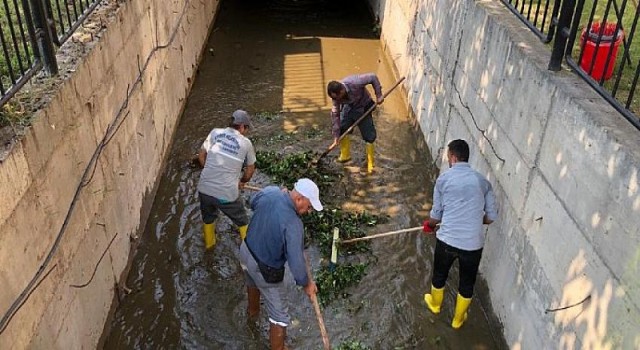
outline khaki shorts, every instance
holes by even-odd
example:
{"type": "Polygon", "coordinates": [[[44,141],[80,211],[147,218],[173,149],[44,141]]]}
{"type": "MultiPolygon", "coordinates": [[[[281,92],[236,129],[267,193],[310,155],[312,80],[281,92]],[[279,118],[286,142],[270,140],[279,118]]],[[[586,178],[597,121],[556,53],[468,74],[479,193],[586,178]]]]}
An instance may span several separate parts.
{"type": "Polygon", "coordinates": [[[285,290],[283,282],[275,283],[267,283],[262,276],[257,263],[251,254],[244,240],[240,247],[240,262],[245,275],[245,282],[248,287],[257,287],[260,291],[262,299],[266,307],[270,322],[282,327],[287,327],[290,322],[290,318],[288,314],[288,310],[285,290]]]}

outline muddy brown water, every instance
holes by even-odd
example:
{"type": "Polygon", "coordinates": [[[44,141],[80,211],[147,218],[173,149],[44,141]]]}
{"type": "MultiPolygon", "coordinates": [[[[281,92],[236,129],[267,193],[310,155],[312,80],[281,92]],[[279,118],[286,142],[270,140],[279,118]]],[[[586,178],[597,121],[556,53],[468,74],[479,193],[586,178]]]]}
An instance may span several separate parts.
{"type": "MultiPolygon", "coordinates": [[[[308,0],[252,1],[228,0],[222,2],[172,147],[146,227],[135,252],[126,284],[132,291],[118,303],[101,341],[105,349],[268,349],[268,323],[263,309],[260,326],[246,325],[246,296],[238,260],[239,235],[224,216],[217,226],[218,242],[213,252],[204,252],[196,187],[200,171],[187,167],[187,160],[199,146],[211,128],[225,126],[232,111],[241,108],[263,116],[254,118],[255,127],[250,136],[258,150],[277,150],[285,153],[306,150],[321,152],[330,144],[329,100],[324,96],[327,81],[360,72],[377,72],[385,89],[396,81],[373,30],[374,22],[364,2],[308,0]]],[[[428,289],[434,239],[419,233],[408,233],[371,241],[368,273],[359,284],[349,289],[350,297],[332,302],[323,311],[325,324],[334,348],[347,340],[357,340],[372,349],[498,349],[507,347],[491,312],[474,300],[466,324],[457,332],[450,327],[458,275],[453,272],[448,283],[442,314],[433,317],[424,306],[423,295],[428,289]]],[[[430,208],[433,182],[438,171],[408,114],[400,89],[391,94],[374,115],[379,137],[376,143],[376,172],[370,176],[365,173],[364,145],[356,132],[352,144],[352,162],[344,166],[335,163],[336,152],[329,155],[322,163],[344,175],[329,193],[322,193],[322,201],[349,210],[389,215],[390,222],[371,228],[368,234],[418,226],[430,208]]],[[[286,280],[292,323],[288,330],[288,345],[293,349],[322,349],[322,343],[313,307],[301,289],[295,286],[288,272],[286,280]]],[[[321,258],[313,245],[309,249],[313,267],[317,268],[321,258]]],[[[268,176],[258,173],[252,182],[264,185],[270,182],[268,176]]]]}

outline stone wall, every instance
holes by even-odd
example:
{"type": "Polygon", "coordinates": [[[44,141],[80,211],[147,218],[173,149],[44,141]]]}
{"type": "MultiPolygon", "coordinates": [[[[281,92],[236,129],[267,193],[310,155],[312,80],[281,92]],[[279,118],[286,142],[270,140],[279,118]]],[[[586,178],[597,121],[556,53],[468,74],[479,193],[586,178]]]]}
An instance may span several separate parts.
{"type": "Polygon", "coordinates": [[[640,200],[638,171],[640,164],[640,133],[584,82],[569,71],[551,72],[546,69],[551,51],[498,1],[446,0],[369,0],[373,10],[382,20],[382,42],[398,73],[407,77],[405,89],[409,107],[417,120],[433,155],[445,170],[444,148],[451,139],[466,138],[472,149],[470,163],[492,181],[500,206],[500,219],[488,228],[481,272],[489,287],[492,306],[503,324],[505,337],[510,347],[528,349],[569,348],[640,348],[640,342],[640,200]],[[545,311],[574,304],[579,304],[564,311],[545,311]]]}
{"type": "MultiPolygon", "coordinates": [[[[139,227],[144,224],[159,175],[218,6],[218,1],[172,0],[141,0],[104,3],[114,8],[107,21],[94,16],[93,21],[105,27],[96,37],[91,36],[84,47],[89,50],[76,65],[60,72],[65,79],[45,107],[37,112],[33,124],[0,165],[0,305],[3,317],[38,271],[42,271],[36,287],[0,334],[0,348],[13,349],[31,348],[64,349],[95,348],[103,329],[121,276],[126,268],[131,247],[139,227]]],[[[74,37],[60,52],[86,38],[74,37]]]]}

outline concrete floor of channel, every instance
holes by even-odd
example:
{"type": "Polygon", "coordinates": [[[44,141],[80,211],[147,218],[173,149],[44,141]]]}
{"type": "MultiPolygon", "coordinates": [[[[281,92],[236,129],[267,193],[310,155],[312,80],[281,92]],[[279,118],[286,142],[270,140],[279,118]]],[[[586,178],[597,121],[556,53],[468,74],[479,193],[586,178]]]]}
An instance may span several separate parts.
{"type": "MultiPolygon", "coordinates": [[[[200,170],[188,167],[188,160],[199,147],[212,127],[225,127],[234,109],[247,109],[250,113],[273,116],[269,118],[254,118],[255,128],[250,135],[257,150],[276,150],[285,154],[300,151],[323,152],[331,144],[329,111],[330,102],[325,93],[326,83],[354,73],[376,72],[385,90],[397,80],[374,32],[374,22],[364,1],[288,0],[252,1],[222,1],[190,95],[180,122],[146,227],[135,252],[126,284],[133,291],[116,304],[113,317],[106,326],[101,343],[104,349],[268,349],[268,324],[263,308],[259,327],[248,326],[246,319],[246,294],[238,258],[239,236],[225,217],[218,224],[218,243],[213,251],[205,253],[201,233],[202,226],[196,189],[200,170]]],[[[347,341],[357,341],[371,349],[507,349],[481,280],[465,326],[456,331],[450,327],[457,287],[457,269],[450,274],[442,313],[435,317],[424,307],[423,294],[429,289],[434,238],[420,233],[409,233],[372,240],[366,277],[348,290],[349,296],[323,308],[324,321],[332,344],[336,348],[347,341]]],[[[400,88],[389,96],[374,115],[378,136],[376,144],[376,172],[367,175],[364,145],[356,131],[352,144],[352,162],[343,166],[335,163],[336,151],[324,161],[343,175],[330,194],[321,194],[324,202],[344,210],[389,215],[389,222],[371,228],[366,234],[371,234],[418,226],[428,214],[437,170],[419,131],[410,118],[400,88]]],[[[287,272],[286,282],[292,323],[288,330],[288,346],[292,349],[322,349],[322,341],[312,304],[287,272]]],[[[315,269],[320,263],[319,252],[312,245],[308,251],[315,269]]],[[[269,184],[269,177],[259,172],[252,182],[262,185],[269,184]]]]}

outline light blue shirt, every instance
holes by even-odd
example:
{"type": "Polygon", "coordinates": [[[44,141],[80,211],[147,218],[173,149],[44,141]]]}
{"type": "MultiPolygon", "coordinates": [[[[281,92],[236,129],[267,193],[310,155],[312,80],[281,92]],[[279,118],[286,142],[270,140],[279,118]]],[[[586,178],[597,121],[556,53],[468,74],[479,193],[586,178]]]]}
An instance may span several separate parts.
{"type": "Polygon", "coordinates": [[[433,197],[433,206],[429,217],[442,221],[440,227],[436,234],[438,239],[453,247],[469,251],[481,249],[484,244],[483,218],[486,214],[488,219],[493,221],[497,219],[495,199],[491,183],[483,176],[471,168],[467,162],[457,162],[451,168],[440,175],[436,182],[433,197]]]}
{"type": "Polygon", "coordinates": [[[304,286],[308,285],[308,277],[306,271],[306,262],[304,256],[304,229],[303,224],[296,210],[289,193],[275,186],[268,186],[256,194],[251,201],[251,207],[253,211],[253,215],[249,224],[245,241],[248,247],[262,263],[274,268],[281,268],[287,262],[297,285],[304,286]]]}

